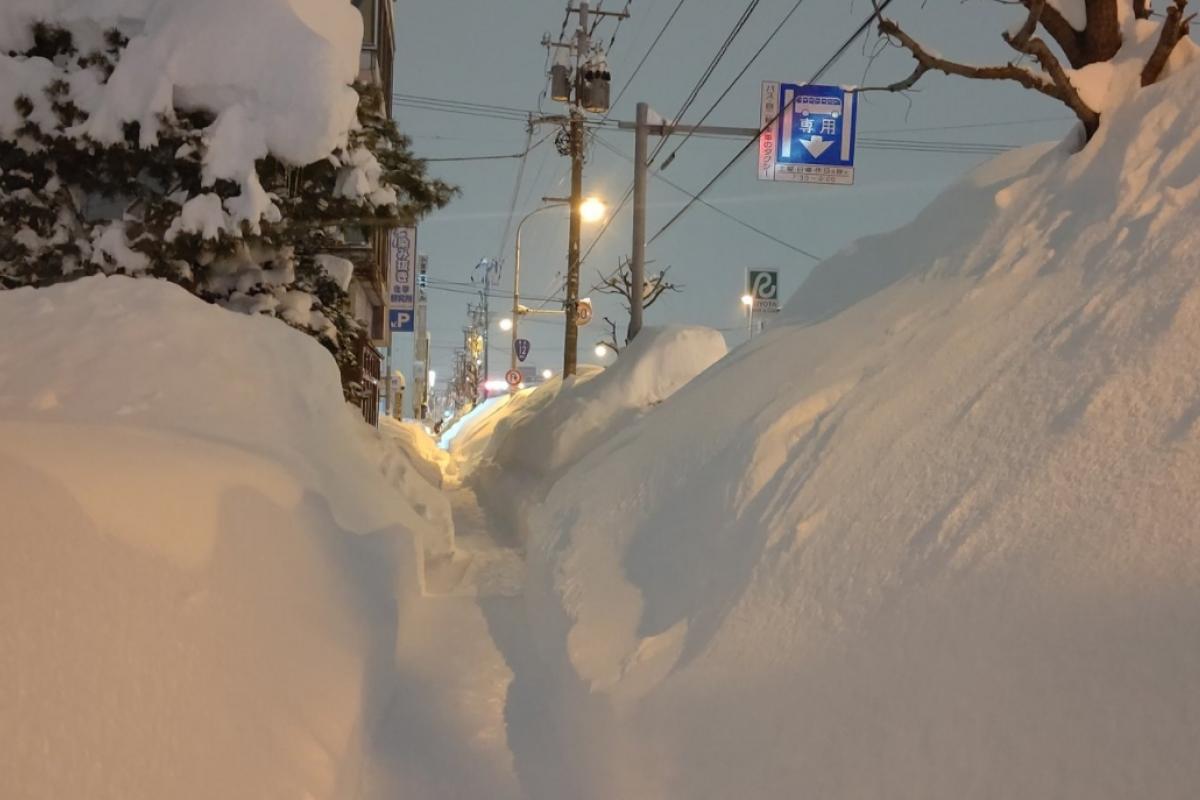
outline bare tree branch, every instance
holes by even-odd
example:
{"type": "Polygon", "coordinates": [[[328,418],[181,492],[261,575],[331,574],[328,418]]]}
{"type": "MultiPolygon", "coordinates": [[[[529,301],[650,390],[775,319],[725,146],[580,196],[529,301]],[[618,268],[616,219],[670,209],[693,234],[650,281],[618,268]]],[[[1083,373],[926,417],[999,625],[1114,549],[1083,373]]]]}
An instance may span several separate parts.
{"type": "Polygon", "coordinates": [[[1148,86],[1154,83],[1160,78],[1168,60],[1178,42],[1190,34],[1190,24],[1196,15],[1183,16],[1188,0],[1174,0],[1174,4],[1166,10],[1166,18],[1161,29],[1158,41],[1141,74],[1141,86],[1148,86]]]}
{"type": "Polygon", "coordinates": [[[1057,58],[1040,38],[1031,38],[1019,46],[1015,39],[1006,33],[1002,38],[1017,51],[1033,56],[1052,79],[1057,93],[1047,93],[1068,105],[1083,124],[1088,138],[1096,131],[1099,125],[1099,114],[1085,103],[1057,58]]]}
{"type": "Polygon", "coordinates": [[[993,66],[975,66],[952,61],[935,55],[910,36],[892,19],[880,17],[879,34],[890,38],[909,51],[918,64],[909,78],[883,88],[888,91],[903,91],[910,88],[927,72],[935,70],[949,75],[986,80],[1010,80],[1063,102],[1074,111],[1083,124],[1089,137],[1098,127],[1099,115],[1084,103],[1057,59],[1041,39],[1031,37],[1032,27],[1036,25],[1045,8],[1044,0],[1030,0],[1036,7],[1031,10],[1030,17],[1015,37],[1004,33],[1004,39],[1019,52],[1033,56],[1049,76],[1037,73],[1013,63],[993,66]]]}
{"type": "MultiPolygon", "coordinates": [[[[1037,16],[1037,22],[1055,41],[1073,68],[1080,68],[1091,62],[1086,61],[1084,42],[1084,33],[1075,29],[1057,8],[1045,3],[1037,16]]],[[[1016,0],[1032,12],[1033,0],[1016,0]]]]}
{"type": "Polygon", "coordinates": [[[609,349],[615,354],[619,354],[620,348],[617,344],[617,326],[615,322],[606,316],[602,318],[609,328],[610,332],[610,336],[608,340],[601,340],[598,344],[609,349]]]}
{"type": "Polygon", "coordinates": [[[1152,12],[1151,4],[1150,0],[1133,0],[1134,14],[1136,19],[1150,19],[1152,12]]]}
{"type": "Polygon", "coordinates": [[[1045,0],[1029,0],[1028,5],[1029,14],[1024,24],[1012,38],[1011,45],[1020,51],[1025,48],[1036,29],[1046,6],[1045,0]]]}

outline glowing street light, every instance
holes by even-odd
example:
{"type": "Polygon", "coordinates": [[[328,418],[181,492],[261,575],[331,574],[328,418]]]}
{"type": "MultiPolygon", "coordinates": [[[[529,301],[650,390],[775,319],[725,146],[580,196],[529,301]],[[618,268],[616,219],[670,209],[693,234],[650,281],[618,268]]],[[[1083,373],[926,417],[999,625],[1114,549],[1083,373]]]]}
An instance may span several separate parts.
{"type": "Polygon", "coordinates": [[[753,339],[753,325],[754,297],[748,293],[742,296],[741,299],[742,304],[746,307],[748,315],[748,338],[753,339]]]}
{"type": "MultiPolygon", "coordinates": [[[[523,225],[535,214],[555,208],[570,205],[570,200],[565,198],[545,197],[541,199],[546,204],[526,214],[517,224],[514,243],[513,294],[512,317],[502,319],[500,323],[501,330],[511,333],[510,358],[510,369],[517,369],[516,344],[518,333],[520,316],[530,310],[521,308],[519,288],[521,261],[521,237],[523,225]]],[[[580,204],[579,211],[581,220],[586,223],[594,223],[603,219],[607,210],[604,202],[594,196],[586,199],[580,204]]]]}
{"type": "Polygon", "coordinates": [[[601,221],[604,217],[607,210],[605,204],[599,199],[593,196],[584,200],[580,206],[580,215],[583,222],[591,223],[601,221]]]}
{"type": "Polygon", "coordinates": [[[548,369],[543,369],[541,375],[544,380],[549,380],[553,375],[552,370],[548,369]]]}
{"type": "Polygon", "coordinates": [[[594,351],[597,357],[602,358],[606,356],[608,351],[608,348],[602,344],[597,344],[594,351]]]}

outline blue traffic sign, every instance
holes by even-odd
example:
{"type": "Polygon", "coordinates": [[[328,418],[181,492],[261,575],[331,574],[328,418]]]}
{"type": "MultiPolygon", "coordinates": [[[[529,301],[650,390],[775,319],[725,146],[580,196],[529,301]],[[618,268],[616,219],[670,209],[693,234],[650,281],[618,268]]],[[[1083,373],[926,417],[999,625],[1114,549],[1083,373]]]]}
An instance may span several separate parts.
{"type": "Polygon", "coordinates": [[[531,344],[529,340],[523,338],[515,339],[514,346],[516,355],[518,360],[522,362],[526,359],[529,354],[531,348],[531,344]]]}
{"type": "Polygon", "coordinates": [[[855,141],[857,122],[856,92],[834,86],[766,82],[763,86],[761,127],[767,129],[760,138],[759,179],[847,185],[854,182],[855,141]]]}
{"type": "Polygon", "coordinates": [[[389,329],[392,333],[409,332],[414,332],[414,313],[406,309],[389,309],[389,329]]]}

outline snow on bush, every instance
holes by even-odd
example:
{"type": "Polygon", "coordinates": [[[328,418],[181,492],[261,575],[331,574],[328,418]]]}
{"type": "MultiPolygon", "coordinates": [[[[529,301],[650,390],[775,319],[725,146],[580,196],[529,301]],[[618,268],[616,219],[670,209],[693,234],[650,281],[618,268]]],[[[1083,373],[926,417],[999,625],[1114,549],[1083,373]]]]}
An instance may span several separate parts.
{"type": "Polygon", "coordinates": [[[768,332],[737,350],[571,468],[531,516],[527,599],[540,650],[611,712],[577,715],[577,738],[603,730],[601,749],[570,782],[595,788],[594,796],[727,797],[1064,798],[1189,797],[1200,779],[1194,748],[1200,726],[1200,425],[1200,71],[1191,67],[1106,115],[1088,148],[1041,147],[1002,156],[952,187],[906,228],[862,241],[819,266],[768,332]]]}

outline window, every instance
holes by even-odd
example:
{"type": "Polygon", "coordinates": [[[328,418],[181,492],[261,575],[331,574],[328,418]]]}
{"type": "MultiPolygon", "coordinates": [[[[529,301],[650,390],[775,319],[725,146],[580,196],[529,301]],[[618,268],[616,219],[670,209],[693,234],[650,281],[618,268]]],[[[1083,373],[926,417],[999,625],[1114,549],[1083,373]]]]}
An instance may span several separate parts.
{"type": "Polygon", "coordinates": [[[363,16],[364,26],[363,48],[375,48],[377,45],[377,23],[376,0],[352,0],[353,4],[358,7],[363,16]]]}

